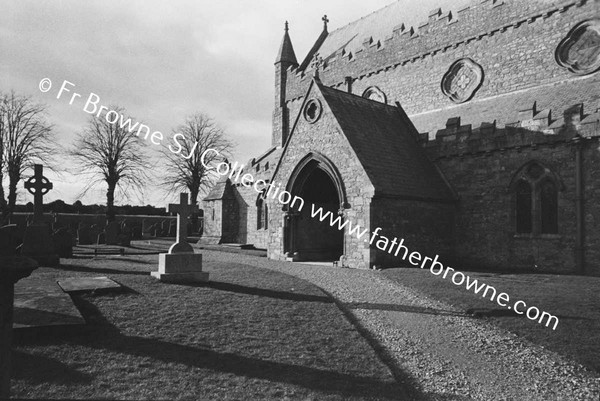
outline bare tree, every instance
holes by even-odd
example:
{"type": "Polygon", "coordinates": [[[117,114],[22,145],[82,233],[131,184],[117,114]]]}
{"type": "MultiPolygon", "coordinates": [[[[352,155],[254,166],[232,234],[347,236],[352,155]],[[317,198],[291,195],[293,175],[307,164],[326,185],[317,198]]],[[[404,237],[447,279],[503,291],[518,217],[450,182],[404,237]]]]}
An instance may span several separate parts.
{"type": "MultiPolygon", "coordinates": [[[[131,191],[140,197],[144,192],[144,185],[149,177],[147,170],[150,166],[142,150],[143,140],[117,123],[109,123],[104,116],[93,116],[89,120],[87,125],[78,135],[69,153],[81,168],[80,174],[88,176],[88,182],[82,191],[80,197],[85,195],[93,186],[103,182],[107,183],[107,209],[106,214],[109,221],[114,219],[115,214],[114,210],[115,192],[129,200],[131,191]]],[[[119,107],[109,107],[109,110],[113,110],[127,120],[124,109],[119,107]]]]}
{"type": "Polygon", "coordinates": [[[11,93],[1,95],[0,102],[0,210],[1,214],[0,222],[6,223],[14,210],[16,201],[18,184],[26,170],[38,162],[52,168],[52,156],[56,147],[52,137],[52,125],[46,121],[46,106],[35,103],[28,97],[16,95],[12,90],[11,93]],[[7,175],[8,181],[8,199],[5,199],[4,180],[7,175]]]}
{"type": "Polygon", "coordinates": [[[201,158],[207,149],[214,149],[220,153],[207,152],[203,161],[208,167],[213,161],[222,160],[229,156],[234,144],[226,138],[225,133],[209,116],[199,113],[187,117],[185,123],[174,129],[174,143],[160,152],[166,160],[163,181],[163,185],[169,193],[176,193],[182,191],[189,191],[191,204],[197,204],[199,194],[205,192],[213,185],[215,177],[202,163],[201,158]]]}

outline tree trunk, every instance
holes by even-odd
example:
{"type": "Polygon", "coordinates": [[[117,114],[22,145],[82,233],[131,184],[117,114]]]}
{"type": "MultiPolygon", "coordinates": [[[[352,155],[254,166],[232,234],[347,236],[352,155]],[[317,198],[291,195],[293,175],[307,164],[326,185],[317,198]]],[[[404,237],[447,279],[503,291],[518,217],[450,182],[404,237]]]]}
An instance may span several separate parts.
{"type": "Polygon", "coordinates": [[[115,220],[114,201],[114,194],[116,186],[116,184],[112,183],[108,183],[107,196],[107,206],[106,215],[107,221],[111,222],[115,220]]]}
{"type": "Polygon", "coordinates": [[[8,224],[8,208],[7,203],[5,197],[4,189],[2,185],[2,174],[0,174],[0,227],[5,225],[8,224]]]}
{"type": "MultiPolygon", "coordinates": [[[[197,213],[193,213],[190,217],[191,228],[190,229],[188,234],[197,233],[198,233],[198,215],[197,213]]],[[[199,187],[197,186],[192,187],[194,188],[188,188],[190,191],[190,202],[193,206],[198,204],[198,200],[197,199],[199,191],[199,187]]]]}
{"type": "Polygon", "coordinates": [[[6,209],[6,220],[8,221],[12,215],[15,207],[17,194],[17,186],[20,179],[20,173],[9,172],[9,186],[8,203],[6,209]]]}
{"type": "Polygon", "coordinates": [[[198,204],[198,200],[197,199],[199,191],[199,189],[197,188],[191,188],[190,191],[190,204],[194,205],[198,204]]]}

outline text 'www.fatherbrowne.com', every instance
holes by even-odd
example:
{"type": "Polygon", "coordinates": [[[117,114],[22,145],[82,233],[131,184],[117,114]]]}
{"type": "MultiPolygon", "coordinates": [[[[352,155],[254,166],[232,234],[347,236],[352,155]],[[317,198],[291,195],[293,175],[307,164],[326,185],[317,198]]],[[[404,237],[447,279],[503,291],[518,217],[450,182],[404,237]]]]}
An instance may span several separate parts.
{"type": "MultiPolygon", "coordinates": [[[[553,324],[552,329],[556,330],[559,321],[557,317],[539,309],[534,306],[528,307],[524,301],[520,300],[511,303],[509,295],[503,292],[498,294],[495,288],[467,275],[450,267],[446,267],[438,261],[439,255],[436,255],[433,259],[427,256],[423,257],[418,251],[411,252],[404,244],[404,239],[399,240],[395,237],[391,240],[385,236],[379,234],[382,228],[378,227],[364,240],[372,246],[375,241],[375,246],[379,249],[407,261],[414,266],[419,266],[424,270],[429,264],[429,269],[432,274],[446,279],[450,277],[451,282],[458,286],[465,285],[466,289],[492,301],[503,307],[513,311],[519,315],[524,315],[530,320],[535,321],[548,327],[553,324]]],[[[317,218],[322,222],[327,221],[331,226],[342,230],[347,229],[350,235],[354,235],[361,240],[370,230],[363,229],[358,225],[353,225],[351,221],[329,211],[324,211],[321,206],[317,208],[313,203],[311,211],[311,218],[317,218]]]]}
{"type": "MultiPolygon", "coordinates": [[[[450,267],[445,267],[438,261],[439,255],[432,258],[422,255],[416,251],[411,252],[404,244],[404,240],[395,237],[391,240],[385,236],[380,234],[381,228],[377,227],[364,241],[372,245],[375,241],[375,247],[397,257],[402,253],[402,259],[423,269],[429,264],[429,269],[432,274],[447,279],[449,276],[452,283],[458,286],[465,284],[466,288],[499,305],[515,312],[541,324],[545,322],[547,328],[553,323],[553,331],[558,326],[558,318],[534,306],[528,307],[524,301],[511,302],[509,295],[503,292],[499,294],[493,286],[481,283],[467,275],[450,267]]],[[[98,118],[104,118],[108,123],[117,125],[131,133],[151,142],[156,145],[160,145],[165,137],[160,131],[152,131],[147,125],[133,121],[119,112],[101,104],[100,97],[91,91],[86,98],[72,90],[76,85],[64,79],[56,96],[57,99],[69,99],[69,106],[78,101],[83,104],[83,111],[98,118]]],[[[205,164],[204,159],[207,153],[213,152],[218,155],[218,151],[214,149],[206,149],[200,157],[202,164],[209,170],[214,170],[219,175],[224,176],[228,174],[233,183],[241,179],[241,185],[247,187],[252,186],[259,193],[267,197],[278,200],[281,205],[286,205],[300,212],[304,208],[305,202],[301,197],[295,196],[285,190],[280,190],[281,184],[277,184],[263,180],[255,180],[251,173],[243,173],[243,166],[231,165],[226,162],[220,163],[216,168],[205,164]]],[[[349,234],[361,239],[368,233],[370,229],[363,229],[358,225],[353,225],[351,221],[311,204],[311,218],[317,218],[322,222],[327,220],[331,227],[336,227],[341,231],[347,229],[349,234]]],[[[184,140],[184,136],[178,133],[172,136],[173,143],[178,147],[169,146],[169,150],[176,154],[180,154],[186,159],[192,157],[196,149],[197,141],[188,155],[182,153],[182,144],[177,140],[184,140]]],[[[45,94],[52,89],[52,81],[48,78],[43,78],[39,83],[39,90],[45,94]]]]}

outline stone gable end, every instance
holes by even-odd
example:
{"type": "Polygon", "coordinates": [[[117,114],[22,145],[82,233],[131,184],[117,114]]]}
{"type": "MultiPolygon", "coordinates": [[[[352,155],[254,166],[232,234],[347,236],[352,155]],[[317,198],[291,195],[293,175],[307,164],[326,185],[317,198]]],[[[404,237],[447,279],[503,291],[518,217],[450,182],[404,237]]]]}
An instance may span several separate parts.
{"type": "MultiPolygon", "coordinates": [[[[339,171],[345,187],[348,203],[347,216],[353,223],[365,228],[369,228],[369,205],[374,193],[374,188],[367,174],[343,132],[331,110],[319,90],[317,85],[313,81],[306,95],[306,100],[316,99],[321,105],[322,109],[320,117],[312,124],[303,117],[304,105],[301,109],[286,145],[273,180],[276,185],[281,183],[282,188],[286,187],[292,173],[300,161],[313,151],[320,154],[331,161],[339,171]]],[[[282,206],[277,200],[269,199],[269,208],[271,212],[269,218],[269,224],[273,231],[269,241],[269,256],[278,259],[284,258],[282,246],[283,242],[283,215],[282,206]]],[[[369,250],[365,243],[355,238],[351,239],[347,238],[346,256],[357,263],[368,264],[369,258],[369,250]]],[[[311,208],[310,204],[306,201],[305,208],[311,208]]]]}

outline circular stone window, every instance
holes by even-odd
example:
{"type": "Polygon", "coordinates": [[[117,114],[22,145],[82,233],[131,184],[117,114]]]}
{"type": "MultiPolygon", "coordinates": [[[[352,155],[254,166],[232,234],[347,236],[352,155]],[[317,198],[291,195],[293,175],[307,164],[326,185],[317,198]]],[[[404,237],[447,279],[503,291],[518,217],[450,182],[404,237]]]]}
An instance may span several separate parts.
{"type": "Polygon", "coordinates": [[[382,103],[387,104],[387,98],[385,94],[382,90],[375,86],[374,86],[367,88],[363,93],[362,97],[382,103]]]}
{"type": "Polygon", "coordinates": [[[322,105],[318,99],[310,99],[305,105],[303,114],[306,121],[310,123],[314,123],[320,118],[322,111],[322,105]]]}
{"type": "Polygon", "coordinates": [[[463,58],[453,63],[445,74],[442,79],[441,86],[442,92],[452,101],[456,103],[462,103],[471,99],[480,87],[483,81],[483,70],[481,66],[472,60],[467,58],[463,58]]]}
{"type": "Polygon", "coordinates": [[[575,26],[559,44],[555,52],[555,57],[558,64],[573,73],[579,75],[584,75],[593,73],[600,69],[600,19],[592,19],[580,23],[575,26]]]}

